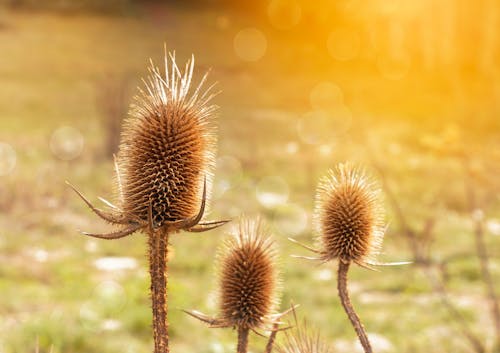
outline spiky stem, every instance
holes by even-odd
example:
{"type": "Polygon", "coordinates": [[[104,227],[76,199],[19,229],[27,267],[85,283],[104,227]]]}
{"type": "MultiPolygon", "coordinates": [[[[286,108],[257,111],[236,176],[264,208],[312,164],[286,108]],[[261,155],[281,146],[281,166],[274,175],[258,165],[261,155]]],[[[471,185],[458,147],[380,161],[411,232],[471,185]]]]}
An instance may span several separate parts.
{"type": "Polygon", "coordinates": [[[169,353],[168,340],[168,326],[167,313],[168,309],[167,300],[167,281],[168,277],[167,272],[168,235],[168,232],[162,229],[148,233],[149,243],[149,258],[151,282],[151,292],[153,320],[154,353],[169,353]]]}
{"type": "Polygon", "coordinates": [[[248,328],[238,327],[238,336],[237,353],[247,353],[248,349],[248,340],[249,330],[248,328]]]}
{"type": "Polygon", "coordinates": [[[350,263],[349,261],[345,262],[339,259],[338,274],[338,290],[340,299],[345,311],[351,322],[357,334],[365,353],[372,353],[372,349],[364,328],[362,324],[360,319],[356,313],[350,299],[347,288],[347,274],[349,269],[350,263]]]}
{"type": "Polygon", "coordinates": [[[273,325],[273,330],[270,335],[266,346],[265,353],[271,353],[273,349],[274,344],[278,330],[278,324],[276,323],[274,324],[273,325]]]}

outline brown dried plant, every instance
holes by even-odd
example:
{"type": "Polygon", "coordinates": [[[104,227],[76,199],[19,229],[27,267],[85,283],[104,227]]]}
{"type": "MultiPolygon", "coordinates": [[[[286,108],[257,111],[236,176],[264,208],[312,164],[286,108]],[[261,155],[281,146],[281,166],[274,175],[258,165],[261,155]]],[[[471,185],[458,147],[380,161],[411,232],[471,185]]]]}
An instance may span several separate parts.
{"type": "Polygon", "coordinates": [[[338,259],[338,291],[341,302],[357,334],[361,344],[365,352],[372,352],[371,346],[361,321],[354,309],[350,300],[347,288],[347,275],[351,261],[363,267],[371,269],[373,265],[391,265],[404,263],[395,263],[387,264],[377,262],[375,258],[380,251],[385,231],[384,212],[382,205],[380,188],[361,170],[347,163],[338,165],[334,171],[329,171],[328,175],[322,178],[317,189],[314,217],[318,238],[317,236],[318,249],[303,246],[315,252],[319,257],[305,257],[305,258],[327,262],[338,259]]]}
{"type": "Polygon", "coordinates": [[[273,314],[274,310],[278,306],[279,275],[276,265],[276,251],[274,243],[268,235],[268,231],[259,220],[242,219],[232,233],[230,238],[226,240],[218,254],[218,266],[219,271],[218,290],[219,312],[218,316],[213,318],[196,311],[185,311],[190,315],[206,323],[211,327],[218,328],[232,327],[238,329],[238,336],[237,353],[246,353],[248,348],[248,340],[249,330],[259,334],[258,330],[277,330],[276,325],[280,317],[287,313],[273,314]]]}
{"type": "Polygon", "coordinates": [[[209,103],[213,97],[212,88],[201,90],[207,78],[206,74],[195,89],[190,90],[194,66],[194,58],[188,61],[182,74],[175,61],[175,55],[165,53],[165,72],[163,73],[151,62],[148,79],[144,81],[145,89],[140,89],[131,108],[129,117],[124,123],[118,157],[115,161],[118,196],[118,207],[101,198],[110,209],[106,211],[96,208],[79,192],[75,190],[88,206],[102,219],[121,228],[106,234],[82,233],[88,236],[105,239],[118,239],[143,230],[148,237],[153,319],[154,353],[168,353],[167,289],[167,256],[169,235],[179,231],[202,232],[223,225],[227,221],[202,222],[209,188],[215,163],[216,133],[213,118],[216,107],[209,103]]]}
{"type": "Polygon", "coordinates": [[[379,196],[380,192],[368,178],[362,172],[348,164],[339,164],[335,172],[330,171],[328,175],[321,180],[318,187],[316,199],[315,214],[319,236],[320,249],[319,254],[322,261],[329,261],[338,258],[338,292],[343,306],[357,334],[365,352],[372,352],[371,346],[361,321],[354,309],[350,300],[347,288],[347,274],[351,261],[362,266],[368,266],[373,263],[374,257],[379,251],[383,238],[385,226],[383,219],[383,212],[379,196]]]}
{"type": "Polygon", "coordinates": [[[375,257],[379,253],[385,232],[384,213],[380,196],[381,192],[377,185],[366,176],[363,171],[348,164],[339,164],[335,171],[329,171],[328,175],[321,179],[317,190],[314,214],[318,237],[320,259],[326,262],[337,258],[344,263],[353,262],[363,267],[370,267],[370,265],[376,264],[375,257]]]}

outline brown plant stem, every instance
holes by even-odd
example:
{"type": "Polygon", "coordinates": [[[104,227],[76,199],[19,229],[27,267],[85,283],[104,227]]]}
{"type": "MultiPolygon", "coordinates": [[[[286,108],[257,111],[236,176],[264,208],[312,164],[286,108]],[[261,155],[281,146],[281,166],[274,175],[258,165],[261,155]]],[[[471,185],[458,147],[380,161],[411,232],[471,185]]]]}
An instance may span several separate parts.
{"type": "Polygon", "coordinates": [[[149,240],[149,258],[151,282],[151,292],[153,320],[154,353],[169,353],[168,340],[168,328],[167,313],[168,309],[167,300],[167,265],[168,243],[168,232],[163,229],[157,229],[149,232],[148,236],[149,240]]]}
{"type": "Polygon", "coordinates": [[[238,338],[237,353],[247,353],[248,349],[248,340],[249,330],[248,328],[238,327],[238,338]]]}
{"type": "Polygon", "coordinates": [[[274,344],[278,330],[278,324],[276,323],[274,324],[273,325],[273,330],[270,335],[266,346],[265,353],[271,353],[273,349],[274,344]]]}
{"type": "Polygon", "coordinates": [[[340,299],[345,311],[351,322],[354,328],[365,353],[372,353],[372,349],[364,328],[362,324],[360,319],[356,313],[350,299],[347,288],[347,274],[350,266],[350,262],[345,262],[339,259],[338,274],[338,290],[340,299]]]}

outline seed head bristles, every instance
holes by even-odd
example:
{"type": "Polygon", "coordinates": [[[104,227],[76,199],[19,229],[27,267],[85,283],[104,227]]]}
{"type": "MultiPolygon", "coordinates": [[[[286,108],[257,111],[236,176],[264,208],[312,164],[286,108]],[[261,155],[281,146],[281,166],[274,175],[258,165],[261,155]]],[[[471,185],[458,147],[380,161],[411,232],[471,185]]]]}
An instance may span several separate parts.
{"type": "Polygon", "coordinates": [[[166,222],[173,222],[196,215],[206,179],[206,192],[209,199],[214,166],[215,167],[216,129],[212,119],[217,106],[208,104],[214,95],[210,93],[211,86],[200,96],[200,91],[206,79],[205,75],[190,97],[189,93],[194,67],[194,57],[187,62],[184,72],[181,73],[175,62],[175,54],[165,55],[165,73],[162,77],[159,69],[151,62],[148,79],[144,80],[145,88],[135,98],[135,103],[131,106],[130,117],[125,121],[118,160],[123,192],[123,201],[121,207],[123,211],[134,215],[141,220],[146,220],[149,203],[152,202],[154,226],[159,228],[166,222]]]}
{"type": "Polygon", "coordinates": [[[342,261],[352,261],[362,266],[368,266],[375,263],[375,257],[380,251],[385,231],[384,214],[381,198],[381,191],[375,183],[367,177],[363,171],[346,163],[338,165],[334,171],[329,171],[327,176],[321,179],[317,190],[314,215],[314,220],[317,236],[320,259],[326,261],[338,258],[342,261]]]}
{"type": "Polygon", "coordinates": [[[280,319],[291,310],[280,313],[273,313],[279,303],[280,282],[279,273],[276,266],[277,256],[274,243],[269,236],[268,230],[262,224],[260,220],[250,220],[242,218],[238,225],[234,227],[230,237],[226,240],[217,255],[218,284],[218,300],[219,312],[216,317],[211,317],[198,311],[184,311],[187,313],[214,328],[234,327],[238,329],[238,353],[246,353],[248,345],[248,332],[252,331],[260,335],[259,330],[275,331],[279,330],[280,319]]]}
{"type": "Polygon", "coordinates": [[[201,92],[207,77],[206,73],[191,95],[190,88],[194,67],[194,57],[187,62],[184,73],[181,73],[175,62],[175,55],[165,53],[165,73],[162,77],[159,69],[151,63],[144,91],[140,88],[123,127],[119,154],[115,160],[117,201],[117,206],[105,201],[110,210],[106,212],[95,207],[82,194],[72,187],[87,205],[101,218],[110,223],[121,226],[120,230],[104,234],[83,233],[86,235],[106,239],[114,239],[130,235],[137,231],[146,229],[149,223],[147,210],[152,209],[152,223],[155,229],[162,227],[169,233],[181,230],[201,232],[223,225],[228,221],[200,222],[205,212],[207,201],[210,196],[211,182],[215,165],[216,129],[214,122],[214,114],[217,107],[208,103],[215,96],[212,92],[213,85],[201,92]]]}
{"type": "Polygon", "coordinates": [[[252,220],[242,219],[239,224],[233,229],[232,236],[226,240],[218,256],[219,276],[219,318],[228,327],[243,327],[250,330],[265,329],[268,324],[272,324],[271,316],[278,304],[279,275],[276,266],[277,255],[274,243],[269,236],[268,230],[263,226],[260,220],[252,220]]]}

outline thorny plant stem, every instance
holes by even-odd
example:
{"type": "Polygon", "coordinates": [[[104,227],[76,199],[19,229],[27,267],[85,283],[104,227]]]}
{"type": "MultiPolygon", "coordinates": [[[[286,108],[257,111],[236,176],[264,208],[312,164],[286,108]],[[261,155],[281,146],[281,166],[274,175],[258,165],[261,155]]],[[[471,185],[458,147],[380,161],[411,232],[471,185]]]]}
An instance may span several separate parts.
{"type": "Polygon", "coordinates": [[[276,323],[274,324],[273,325],[273,330],[270,335],[269,338],[268,342],[266,346],[265,353],[271,353],[273,349],[274,344],[276,337],[278,329],[278,324],[276,323]]]}
{"type": "Polygon", "coordinates": [[[248,343],[249,329],[247,328],[238,327],[238,336],[237,353],[247,353],[248,347],[248,343]]]}
{"type": "Polygon", "coordinates": [[[365,353],[371,353],[373,352],[369,341],[364,328],[359,317],[358,316],[355,311],[350,300],[347,288],[347,274],[350,266],[350,262],[344,262],[339,258],[338,275],[338,291],[340,299],[345,311],[351,322],[357,334],[365,353]]]}
{"type": "Polygon", "coordinates": [[[167,300],[167,264],[168,242],[168,232],[161,229],[148,233],[149,243],[149,255],[151,283],[151,292],[153,319],[154,353],[169,353],[168,340],[168,328],[167,313],[168,309],[167,300]]]}

